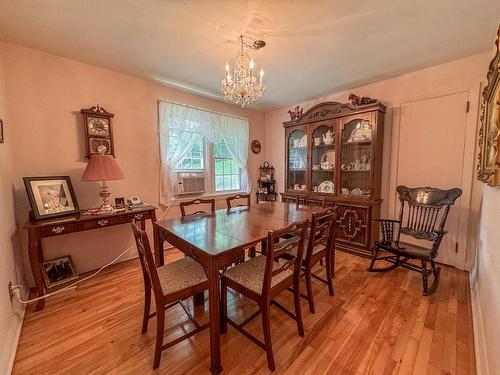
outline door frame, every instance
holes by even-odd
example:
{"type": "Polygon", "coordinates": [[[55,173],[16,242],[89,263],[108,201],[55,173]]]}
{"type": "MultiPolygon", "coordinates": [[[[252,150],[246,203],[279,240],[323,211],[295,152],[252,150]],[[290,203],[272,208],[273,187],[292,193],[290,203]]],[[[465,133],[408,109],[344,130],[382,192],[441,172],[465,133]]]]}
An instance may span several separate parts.
{"type": "MultiPolygon", "coordinates": [[[[402,124],[401,110],[404,105],[415,102],[459,94],[466,94],[466,100],[470,103],[465,119],[465,140],[463,148],[463,158],[461,186],[463,193],[460,199],[457,240],[458,244],[457,259],[454,266],[459,269],[469,270],[473,267],[469,259],[475,259],[469,252],[475,252],[475,248],[477,233],[477,221],[471,220],[471,210],[480,208],[473,207],[473,186],[475,171],[477,133],[479,106],[480,83],[466,90],[442,92],[431,95],[424,95],[402,100],[399,104],[394,106],[392,121],[390,164],[390,169],[388,199],[388,206],[387,211],[391,216],[396,217],[398,212],[398,201],[396,189],[398,179],[400,138],[400,132],[402,124]]],[[[464,102],[464,113],[467,109],[467,104],[464,102]]]]}

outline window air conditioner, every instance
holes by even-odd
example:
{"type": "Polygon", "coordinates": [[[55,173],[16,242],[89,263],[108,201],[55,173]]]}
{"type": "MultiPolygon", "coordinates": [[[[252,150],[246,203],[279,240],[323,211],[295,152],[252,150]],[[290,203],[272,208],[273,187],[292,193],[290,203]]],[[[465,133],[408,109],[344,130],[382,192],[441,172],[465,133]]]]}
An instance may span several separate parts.
{"type": "Polygon", "coordinates": [[[197,172],[189,173],[187,172],[177,173],[176,195],[183,195],[203,193],[206,191],[205,186],[205,176],[204,172],[197,172]]]}

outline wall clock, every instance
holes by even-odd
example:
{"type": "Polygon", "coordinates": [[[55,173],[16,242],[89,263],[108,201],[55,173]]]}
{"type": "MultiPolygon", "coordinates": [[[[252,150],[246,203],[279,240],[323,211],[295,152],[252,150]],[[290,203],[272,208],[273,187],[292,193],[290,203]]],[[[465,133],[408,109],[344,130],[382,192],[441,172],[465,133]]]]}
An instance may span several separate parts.
{"type": "Polygon", "coordinates": [[[115,156],[111,120],[114,116],[114,114],[108,112],[103,108],[97,105],[87,109],[82,109],[81,112],[83,116],[84,131],[86,146],[86,157],[90,159],[90,155],[99,154],[111,155],[115,156]]]}

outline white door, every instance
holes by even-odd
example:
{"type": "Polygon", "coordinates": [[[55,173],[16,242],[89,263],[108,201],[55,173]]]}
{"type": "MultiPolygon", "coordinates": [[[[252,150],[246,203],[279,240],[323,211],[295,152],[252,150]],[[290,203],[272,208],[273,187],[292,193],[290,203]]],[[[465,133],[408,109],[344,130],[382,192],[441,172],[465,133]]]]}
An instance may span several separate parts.
{"type": "MultiPolygon", "coordinates": [[[[464,152],[467,123],[467,107],[468,93],[464,92],[409,102],[401,104],[397,175],[396,182],[409,187],[428,186],[446,189],[458,187],[463,189],[464,152]]],[[[463,256],[458,251],[466,252],[459,248],[460,239],[461,215],[468,208],[468,201],[461,196],[450,210],[446,226],[447,233],[444,238],[439,250],[437,261],[443,263],[462,268],[463,256]]]]}

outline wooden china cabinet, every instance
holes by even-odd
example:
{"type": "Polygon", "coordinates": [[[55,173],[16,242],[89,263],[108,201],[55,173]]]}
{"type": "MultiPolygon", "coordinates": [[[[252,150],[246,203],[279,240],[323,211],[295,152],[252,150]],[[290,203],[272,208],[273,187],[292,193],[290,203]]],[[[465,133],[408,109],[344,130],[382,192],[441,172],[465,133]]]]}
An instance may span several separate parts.
{"type": "Polygon", "coordinates": [[[295,202],[297,195],[300,203],[305,202],[305,198],[326,198],[326,206],[337,206],[337,221],[336,244],[337,249],[369,257],[371,247],[378,236],[378,229],[372,220],[379,217],[380,206],[383,135],[384,115],[387,107],[373,99],[351,96],[355,98],[350,104],[327,102],[316,105],[304,113],[297,107],[294,112],[290,112],[292,120],[285,122],[286,168],[285,191],[281,193],[283,202],[295,202]]]}

